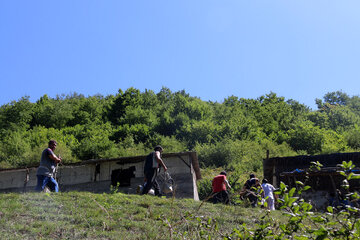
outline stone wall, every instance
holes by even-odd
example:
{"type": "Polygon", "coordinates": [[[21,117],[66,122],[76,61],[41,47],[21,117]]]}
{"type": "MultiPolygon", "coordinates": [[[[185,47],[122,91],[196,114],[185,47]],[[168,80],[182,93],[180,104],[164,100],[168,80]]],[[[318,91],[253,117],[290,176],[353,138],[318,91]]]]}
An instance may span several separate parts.
{"type": "MultiPolygon", "coordinates": [[[[137,186],[144,182],[144,176],[143,171],[145,156],[111,159],[93,160],[85,161],[80,164],[62,165],[58,167],[56,177],[60,187],[60,191],[89,191],[97,193],[110,192],[112,180],[116,173],[118,178],[124,179],[124,173],[130,173],[131,177],[125,181],[121,182],[120,186],[118,190],[125,193],[135,194],[137,186]]],[[[198,195],[196,181],[200,175],[196,153],[192,152],[186,152],[184,153],[175,153],[163,154],[162,157],[168,168],[168,171],[174,180],[174,193],[175,197],[184,198],[191,198],[198,200],[198,195]]],[[[36,175],[36,168],[29,168],[25,169],[0,170],[0,192],[21,192],[34,191],[37,182],[36,175]]]]}

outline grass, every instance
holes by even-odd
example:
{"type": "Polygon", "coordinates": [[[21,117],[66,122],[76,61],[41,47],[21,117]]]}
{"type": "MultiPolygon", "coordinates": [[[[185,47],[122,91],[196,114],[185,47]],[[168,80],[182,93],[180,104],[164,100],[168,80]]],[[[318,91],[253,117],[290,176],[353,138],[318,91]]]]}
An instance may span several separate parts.
{"type": "MultiPolygon", "coordinates": [[[[7,239],[199,239],[211,237],[211,239],[220,239],[231,234],[234,228],[238,228],[244,224],[252,228],[257,224],[261,216],[265,215],[265,211],[260,208],[247,208],[243,206],[233,206],[198,202],[190,199],[178,199],[160,198],[152,196],[129,195],[120,193],[108,194],[96,194],[85,192],[70,192],[66,193],[30,193],[20,194],[16,193],[0,194],[0,239],[7,239]]],[[[283,218],[280,212],[275,211],[270,214],[279,219],[283,218]]]]}

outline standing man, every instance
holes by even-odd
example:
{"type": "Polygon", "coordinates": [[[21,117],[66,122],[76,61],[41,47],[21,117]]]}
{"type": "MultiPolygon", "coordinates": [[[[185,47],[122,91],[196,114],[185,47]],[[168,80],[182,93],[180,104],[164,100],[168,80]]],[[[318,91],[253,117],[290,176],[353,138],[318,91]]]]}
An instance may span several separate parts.
{"type": "Polygon", "coordinates": [[[167,168],[163,161],[161,157],[161,153],[163,152],[163,148],[159,145],[157,145],[154,149],[154,151],[152,152],[146,157],[144,169],[145,181],[144,187],[142,193],[143,194],[147,194],[152,187],[154,187],[156,197],[157,196],[161,196],[160,188],[158,183],[156,179],[157,175],[160,170],[161,167],[163,167],[165,172],[166,170],[167,172],[167,168]]]}
{"type": "Polygon", "coordinates": [[[42,153],[41,158],[40,165],[37,170],[37,182],[36,191],[43,191],[46,186],[48,186],[49,187],[51,191],[58,192],[59,190],[58,184],[54,178],[54,174],[56,169],[56,165],[62,161],[61,157],[57,157],[54,153],[55,149],[56,149],[57,143],[55,140],[50,140],[48,144],[48,148],[45,149],[42,153]]]}
{"type": "Polygon", "coordinates": [[[229,195],[227,191],[227,186],[230,190],[231,188],[231,187],[227,179],[226,178],[227,175],[225,171],[222,171],[220,174],[215,177],[214,178],[212,182],[212,194],[214,195],[212,199],[213,203],[221,202],[227,204],[229,203],[229,195]]]}

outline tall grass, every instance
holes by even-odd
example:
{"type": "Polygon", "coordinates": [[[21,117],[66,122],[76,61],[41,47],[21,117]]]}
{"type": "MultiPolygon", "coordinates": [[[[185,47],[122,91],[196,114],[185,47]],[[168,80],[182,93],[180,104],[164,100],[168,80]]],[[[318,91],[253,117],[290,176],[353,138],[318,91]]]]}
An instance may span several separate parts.
{"type": "MultiPolygon", "coordinates": [[[[230,234],[234,228],[243,224],[254,226],[258,220],[259,216],[265,212],[261,208],[249,209],[238,206],[216,205],[205,203],[199,208],[201,202],[185,199],[177,199],[161,198],[150,196],[128,195],[120,193],[110,194],[96,194],[84,192],[55,193],[31,193],[21,194],[13,193],[0,195],[0,233],[1,239],[192,239],[209,238],[218,239],[230,234]]],[[[274,212],[273,214],[280,217],[280,213],[274,212]]]]}

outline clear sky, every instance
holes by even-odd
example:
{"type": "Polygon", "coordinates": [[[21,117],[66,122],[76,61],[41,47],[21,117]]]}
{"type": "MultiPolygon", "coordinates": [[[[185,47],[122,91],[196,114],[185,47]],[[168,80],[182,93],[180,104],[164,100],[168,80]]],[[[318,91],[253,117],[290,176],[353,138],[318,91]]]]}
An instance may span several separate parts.
{"type": "Polygon", "coordinates": [[[244,98],[255,98],[273,92],[288,99],[294,99],[315,110],[315,98],[322,98],[328,92],[341,90],[351,96],[360,94],[360,0],[150,0],[67,0],[57,1],[1,0],[0,8],[0,106],[28,95],[33,103],[46,93],[51,97],[75,92],[87,96],[116,94],[120,88],[125,90],[132,86],[140,90],[151,89],[157,93],[164,85],[174,92],[182,90],[205,101],[221,101],[232,95],[244,98]]]}

